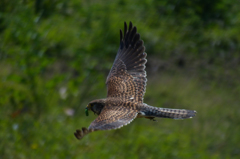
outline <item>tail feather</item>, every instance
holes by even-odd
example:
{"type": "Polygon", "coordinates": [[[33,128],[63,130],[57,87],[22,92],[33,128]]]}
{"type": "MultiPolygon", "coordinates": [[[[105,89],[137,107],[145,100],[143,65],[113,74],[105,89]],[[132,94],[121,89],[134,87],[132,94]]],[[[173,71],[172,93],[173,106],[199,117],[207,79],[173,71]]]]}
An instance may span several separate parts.
{"type": "Polygon", "coordinates": [[[195,116],[196,112],[195,110],[176,109],[164,108],[154,107],[150,106],[146,106],[145,109],[141,110],[139,115],[137,116],[139,117],[152,118],[156,117],[165,118],[178,119],[182,119],[191,118],[195,116]]]}
{"type": "Polygon", "coordinates": [[[161,108],[160,108],[157,110],[160,110],[156,113],[156,117],[170,118],[175,119],[182,119],[191,118],[195,116],[196,112],[197,111],[192,110],[178,109],[161,108]]]}

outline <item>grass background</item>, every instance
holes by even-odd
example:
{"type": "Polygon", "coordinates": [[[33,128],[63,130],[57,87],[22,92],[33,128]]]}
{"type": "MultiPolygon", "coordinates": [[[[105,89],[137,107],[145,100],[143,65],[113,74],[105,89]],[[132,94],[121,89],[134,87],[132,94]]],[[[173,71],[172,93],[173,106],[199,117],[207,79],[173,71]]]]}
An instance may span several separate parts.
{"type": "Polygon", "coordinates": [[[240,20],[239,5],[238,1],[221,0],[215,1],[156,1],[152,0],[140,1],[126,1],[122,0],[114,1],[75,0],[67,1],[63,0],[43,1],[14,1],[1,0],[0,6],[0,158],[99,158],[211,158],[215,159],[238,158],[240,154],[239,118],[240,88],[240,56],[239,51],[240,31],[239,26],[240,20]],[[187,120],[180,120],[160,119],[156,122],[144,119],[136,119],[129,125],[117,130],[95,132],[85,137],[80,141],[75,139],[73,132],[77,129],[90,124],[96,117],[92,113],[87,118],[84,113],[84,109],[88,102],[93,99],[106,97],[105,80],[117,52],[119,41],[119,29],[123,27],[123,21],[132,21],[137,27],[145,44],[148,55],[147,71],[148,75],[148,83],[144,101],[150,105],[161,107],[193,109],[197,111],[197,116],[187,120]]]}

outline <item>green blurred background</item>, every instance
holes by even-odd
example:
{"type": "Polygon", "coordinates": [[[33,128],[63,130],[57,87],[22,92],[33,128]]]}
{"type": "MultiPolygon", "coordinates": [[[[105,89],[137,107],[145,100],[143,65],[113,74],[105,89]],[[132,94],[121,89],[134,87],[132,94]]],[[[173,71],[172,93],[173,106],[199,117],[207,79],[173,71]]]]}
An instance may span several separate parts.
{"type": "Polygon", "coordinates": [[[0,159],[33,159],[86,158],[129,158],[133,159],[142,158],[184,159],[189,158],[204,159],[208,158],[221,159],[230,159],[239,158],[240,154],[240,22],[240,4],[238,0],[147,0],[143,1],[131,0],[50,0],[0,0],[0,159]],[[117,130],[95,132],[78,141],[73,134],[76,129],[88,126],[96,117],[92,112],[88,118],[84,113],[84,109],[88,102],[94,99],[106,97],[106,89],[105,82],[108,72],[111,67],[119,46],[119,29],[123,27],[124,22],[133,22],[145,43],[148,60],[147,66],[148,82],[145,102],[151,105],[160,107],[192,109],[198,111],[197,116],[192,119],[182,120],[158,119],[158,122],[142,119],[135,120],[129,125],[117,130]]]}

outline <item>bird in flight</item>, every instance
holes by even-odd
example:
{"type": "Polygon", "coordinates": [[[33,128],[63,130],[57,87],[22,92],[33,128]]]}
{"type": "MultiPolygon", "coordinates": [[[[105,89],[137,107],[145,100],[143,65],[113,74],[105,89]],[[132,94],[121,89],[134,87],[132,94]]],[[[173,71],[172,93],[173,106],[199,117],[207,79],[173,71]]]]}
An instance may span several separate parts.
{"type": "Polygon", "coordinates": [[[92,111],[99,116],[92,122],[88,128],[83,127],[82,129],[78,129],[74,134],[77,139],[82,139],[86,135],[91,132],[99,130],[104,130],[117,129],[122,127],[130,123],[136,118],[145,118],[153,120],[157,117],[160,118],[183,119],[195,117],[196,111],[193,110],[177,109],[154,107],[142,102],[145,92],[147,79],[146,76],[145,65],[147,61],[146,59],[147,53],[146,55],[144,44],[140,37],[140,33],[137,33],[137,29],[130,21],[128,29],[125,21],[124,26],[124,31],[120,30],[120,46],[113,64],[106,81],[107,89],[107,98],[99,99],[94,100],[89,103],[85,109],[86,115],[88,115],[88,111],[92,111]]]}

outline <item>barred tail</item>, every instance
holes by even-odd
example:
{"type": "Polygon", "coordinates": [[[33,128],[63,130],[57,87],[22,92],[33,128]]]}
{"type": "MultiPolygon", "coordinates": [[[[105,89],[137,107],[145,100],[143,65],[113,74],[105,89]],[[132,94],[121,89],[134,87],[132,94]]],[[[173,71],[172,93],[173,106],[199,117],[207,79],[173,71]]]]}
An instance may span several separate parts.
{"type": "Polygon", "coordinates": [[[197,111],[192,110],[178,109],[162,108],[154,107],[150,106],[146,106],[145,108],[141,110],[139,115],[138,117],[152,118],[157,117],[164,118],[181,119],[191,118],[195,116],[196,112],[197,111]]]}

